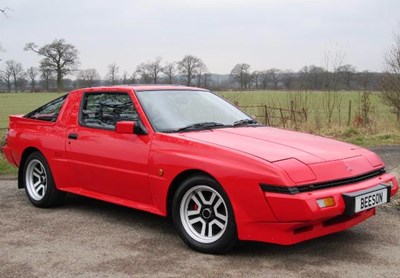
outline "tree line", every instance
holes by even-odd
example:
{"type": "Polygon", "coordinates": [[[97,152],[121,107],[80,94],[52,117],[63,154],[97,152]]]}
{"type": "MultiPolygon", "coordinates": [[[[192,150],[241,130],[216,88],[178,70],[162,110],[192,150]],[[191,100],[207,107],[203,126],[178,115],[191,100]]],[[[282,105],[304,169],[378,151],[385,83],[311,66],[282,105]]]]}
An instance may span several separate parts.
{"type": "Polygon", "coordinates": [[[381,90],[381,80],[387,75],[383,73],[363,71],[359,73],[353,65],[337,63],[332,67],[311,65],[305,66],[298,71],[284,70],[273,68],[262,70],[252,70],[250,65],[246,63],[239,63],[234,66],[229,74],[211,74],[202,59],[193,55],[185,55],[181,60],[172,62],[168,61],[164,62],[162,58],[158,57],[153,60],[139,64],[132,72],[120,71],[120,67],[115,63],[108,64],[107,74],[102,78],[96,69],[92,68],[86,69],[79,69],[79,50],[73,45],[68,43],[63,39],[57,39],[40,47],[31,41],[25,45],[24,50],[33,52],[43,58],[37,67],[31,66],[25,70],[22,64],[13,59],[5,61],[0,72],[0,90],[9,92],[28,91],[60,91],[78,88],[105,85],[130,84],[181,84],[191,86],[196,86],[214,89],[267,90],[319,90],[324,91],[339,90],[381,90]],[[74,79],[66,77],[74,75],[74,79]]]}

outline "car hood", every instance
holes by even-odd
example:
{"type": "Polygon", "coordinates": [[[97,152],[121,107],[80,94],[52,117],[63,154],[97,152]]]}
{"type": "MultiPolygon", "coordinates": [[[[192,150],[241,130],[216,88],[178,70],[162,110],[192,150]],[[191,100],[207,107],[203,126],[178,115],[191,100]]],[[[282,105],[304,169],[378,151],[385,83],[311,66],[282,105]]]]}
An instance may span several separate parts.
{"type": "MultiPolygon", "coordinates": [[[[353,145],[322,137],[304,133],[268,127],[241,127],[237,128],[225,128],[194,132],[182,133],[182,136],[196,140],[218,145],[246,153],[260,158],[270,162],[274,162],[292,158],[294,158],[308,165],[313,164],[330,161],[340,160],[360,156],[367,153],[371,153],[374,166],[382,163],[376,155],[362,148],[353,145]]],[[[371,155],[367,154],[367,159],[371,155]]]]}

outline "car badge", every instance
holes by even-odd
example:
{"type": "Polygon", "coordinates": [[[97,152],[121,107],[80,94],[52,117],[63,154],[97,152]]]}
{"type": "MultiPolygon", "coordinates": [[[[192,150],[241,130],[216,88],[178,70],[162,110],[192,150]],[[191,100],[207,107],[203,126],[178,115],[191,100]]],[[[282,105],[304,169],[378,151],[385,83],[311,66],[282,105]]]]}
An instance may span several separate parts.
{"type": "Polygon", "coordinates": [[[347,172],[351,172],[353,170],[350,166],[346,165],[347,172]]]}

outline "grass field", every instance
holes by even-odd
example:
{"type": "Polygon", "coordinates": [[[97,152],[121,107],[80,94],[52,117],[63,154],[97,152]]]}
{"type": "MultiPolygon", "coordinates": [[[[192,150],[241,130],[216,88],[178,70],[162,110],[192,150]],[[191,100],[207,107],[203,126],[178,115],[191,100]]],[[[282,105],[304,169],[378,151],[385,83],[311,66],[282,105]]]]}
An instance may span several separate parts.
{"type": "MultiPolygon", "coordinates": [[[[299,92],[277,91],[230,91],[228,92],[219,92],[218,94],[230,101],[244,108],[248,114],[253,115],[259,114],[258,108],[247,108],[244,106],[264,105],[281,108],[290,108],[291,104],[294,105],[295,110],[303,109],[307,110],[308,117],[307,121],[296,126],[298,130],[322,135],[346,141],[363,146],[368,146],[394,144],[400,144],[400,139],[399,124],[388,106],[382,104],[377,93],[372,93],[369,102],[371,121],[367,126],[360,126],[355,123],[360,110],[361,96],[359,92],[349,91],[336,93],[337,101],[332,110],[331,123],[329,124],[327,118],[326,103],[327,105],[326,93],[322,92],[299,92]],[[352,104],[350,125],[348,125],[349,100],[352,104]]],[[[0,144],[3,143],[8,123],[8,115],[13,114],[24,114],[61,95],[60,93],[0,93],[0,144]]],[[[0,153],[0,174],[15,174],[16,170],[5,162],[0,153]]]]}
{"type": "Polygon", "coordinates": [[[363,113],[362,109],[363,105],[362,92],[350,91],[337,92],[336,97],[336,104],[332,105],[332,110],[331,123],[328,122],[327,107],[327,92],[308,92],[270,91],[232,91],[218,93],[228,100],[239,105],[243,109],[251,115],[259,115],[263,113],[259,108],[246,108],[246,106],[261,105],[265,105],[273,107],[290,109],[291,102],[295,110],[299,110],[306,109],[308,116],[307,121],[299,124],[296,127],[298,130],[330,137],[354,143],[358,145],[366,146],[396,144],[400,144],[400,140],[399,123],[389,107],[381,102],[378,93],[371,93],[369,97],[367,105],[369,120],[369,124],[360,124],[359,117],[363,113]],[[349,114],[349,103],[351,100],[351,109],[350,124],[348,124],[349,114]]]}

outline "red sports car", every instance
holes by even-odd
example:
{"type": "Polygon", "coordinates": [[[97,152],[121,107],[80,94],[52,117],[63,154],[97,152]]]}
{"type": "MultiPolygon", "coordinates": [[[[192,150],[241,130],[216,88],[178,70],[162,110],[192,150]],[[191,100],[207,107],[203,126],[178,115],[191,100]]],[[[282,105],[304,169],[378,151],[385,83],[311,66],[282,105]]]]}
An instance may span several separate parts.
{"type": "Polygon", "coordinates": [[[374,215],[376,206],[389,202],[399,188],[395,177],[385,171],[383,162],[376,154],[356,146],[312,135],[264,126],[208,90],[182,86],[136,85],[132,86],[101,87],[75,90],[23,116],[11,116],[6,144],[2,149],[9,162],[19,167],[18,186],[25,189],[28,199],[37,207],[48,207],[60,204],[66,192],[82,195],[166,216],[171,216],[178,233],[185,243],[196,250],[208,253],[220,253],[232,248],[238,240],[251,240],[281,244],[292,244],[349,228],[374,215]]]}

